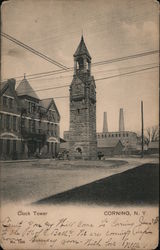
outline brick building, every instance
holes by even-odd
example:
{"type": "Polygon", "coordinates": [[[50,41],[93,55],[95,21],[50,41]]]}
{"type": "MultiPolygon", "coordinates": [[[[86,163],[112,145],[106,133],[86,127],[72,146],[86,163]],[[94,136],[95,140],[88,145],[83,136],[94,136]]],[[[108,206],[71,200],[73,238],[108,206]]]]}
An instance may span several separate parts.
{"type": "Polygon", "coordinates": [[[96,127],[96,87],[95,83],[94,78],[91,74],[91,57],[88,51],[84,41],[83,36],[82,37],[80,43],[74,55],[74,73],[72,82],[70,86],[70,121],[69,140],[68,138],[69,144],[69,155],[71,159],[96,159],[97,155],[96,127]]]}
{"type": "Polygon", "coordinates": [[[59,128],[60,116],[53,98],[46,99],[40,100],[35,92],[30,85],[25,76],[16,89],[15,88],[16,83],[15,79],[10,79],[6,81],[1,84],[0,95],[0,159],[21,159],[30,158],[38,156],[49,158],[52,157],[56,157],[59,151],[60,138],[59,135],[59,128]]]}

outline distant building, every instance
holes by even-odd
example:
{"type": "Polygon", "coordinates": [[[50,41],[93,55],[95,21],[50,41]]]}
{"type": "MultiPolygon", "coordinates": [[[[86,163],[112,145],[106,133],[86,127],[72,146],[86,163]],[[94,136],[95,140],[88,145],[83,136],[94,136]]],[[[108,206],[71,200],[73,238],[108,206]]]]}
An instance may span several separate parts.
{"type": "Polygon", "coordinates": [[[108,155],[112,155],[117,154],[121,155],[122,154],[129,154],[137,151],[137,134],[134,132],[129,131],[125,131],[124,120],[123,110],[121,107],[120,111],[119,116],[119,131],[117,132],[108,132],[108,129],[107,116],[105,111],[104,113],[103,128],[103,132],[101,132],[97,133],[97,146],[99,154],[100,152],[107,156],[108,155]]]}
{"type": "Polygon", "coordinates": [[[96,128],[96,87],[94,78],[91,74],[91,57],[85,44],[84,40],[82,35],[80,43],[74,55],[74,73],[72,82],[70,86],[70,125],[68,143],[69,141],[69,153],[70,159],[81,159],[92,160],[97,158],[97,151],[96,128]]]}
{"type": "Polygon", "coordinates": [[[16,83],[15,79],[10,79],[6,81],[1,84],[0,95],[0,159],[20,159],[34,157],[38,156],[45,157],[56,157],[59,151],[60,138],[59,135],[59,128],[60,116],[57,108],[53,98],[51,98],[40,100],[35,92],[30,85],[25,76],[16,89],[15,88],[16,83]]]}
{"type": "Polygon", "coordinates": [[[153,154],[159,153],[159,141],[151,141],[148,146],[148,153],[153,154]]]}
{"type": "Polygon", "coordinates": [[[64,131],[63,136],[63,140],[61,137],[60,144],[60,152],[69,152],[69,131],[64,131]]]}

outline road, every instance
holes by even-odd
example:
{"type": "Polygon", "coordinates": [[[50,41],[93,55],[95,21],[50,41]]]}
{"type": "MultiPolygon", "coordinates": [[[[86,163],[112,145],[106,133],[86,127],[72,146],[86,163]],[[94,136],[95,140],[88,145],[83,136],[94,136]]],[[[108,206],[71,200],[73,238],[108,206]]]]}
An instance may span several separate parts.
{"type": "Polygon", "coordinates": [[[11,162],[1,163],[1,198],[3,203],[12,202],[18,201],[27,204],[64,191],[101,179],[136,167],[144,163],[154,163],[158,162],[158,159],[123,158],[109,158],[105,161],[64,161],[46,160],[28,161],[11,162]]]}

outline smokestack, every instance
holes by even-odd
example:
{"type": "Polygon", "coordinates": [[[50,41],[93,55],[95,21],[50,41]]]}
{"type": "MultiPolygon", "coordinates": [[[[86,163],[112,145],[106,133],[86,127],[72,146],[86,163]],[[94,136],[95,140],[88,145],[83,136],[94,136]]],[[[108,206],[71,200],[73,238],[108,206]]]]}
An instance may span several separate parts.
{"type": "Polygon", "coordinates": [[[119,132],[125,131],[124,123],[124,119],[123,110],[124,109],[120,108],[119,119],[119,132]]]}
{"type": "Polygon", "coordinates": [[[103,130],[104,134],[106,132],[108,132],[108,128],[107,119],[107,112],[104,112],[103,126],[103,130]]]}

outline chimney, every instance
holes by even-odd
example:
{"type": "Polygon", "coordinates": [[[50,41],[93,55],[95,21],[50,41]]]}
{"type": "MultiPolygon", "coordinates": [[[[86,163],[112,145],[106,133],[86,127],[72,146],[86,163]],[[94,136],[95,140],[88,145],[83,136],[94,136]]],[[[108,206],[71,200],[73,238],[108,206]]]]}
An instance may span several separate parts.
{"type": "Polygon", "coordinates": [[[120,108],[119,117],[119,132],[125,131],[124,123],[124,119],[123,110],[124,109],[120,108]]]}
{"type": "Polygon", "coordinates": [[[107,119],[107,112],[104,112],[103,126],[103,130],[104,134],[106,132],[108,132],[108,128],[107,119]]]}
{"type": "Polygon", "coordinates": [[[16,80],[13,78],[9,79],[8,78],[8,83],[13,90],[15,90],[16,80]]]}

